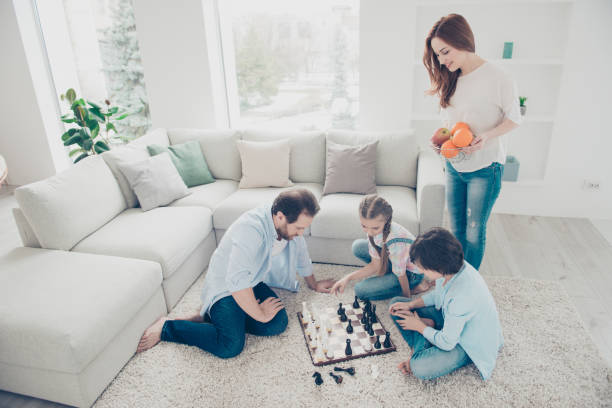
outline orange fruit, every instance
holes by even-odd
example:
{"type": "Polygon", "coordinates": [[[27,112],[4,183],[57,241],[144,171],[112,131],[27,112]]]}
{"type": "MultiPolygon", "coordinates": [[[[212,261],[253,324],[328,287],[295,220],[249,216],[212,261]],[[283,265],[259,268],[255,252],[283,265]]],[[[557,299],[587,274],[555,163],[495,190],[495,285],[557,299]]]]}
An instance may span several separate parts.
{"type": "Polygon", "coordinates": [[[451,135],[454,135],[458,130],[462,128],[466,128],[469,129],[469,125],[467,123],[463,122],[457,122],[453,127],[451,130],[451,135]]]}
{"type": "Polygon", "coordinates": [[[471,143],[473,139],[473,135],[469,128],[460,128],[451,138],[454,145],[458,147],[466,147],[471,143]]]}
{"type": "Polygon", "coordinates": [[[442,144],[440,151],[443,156],[447,158],[452,158],[458,155],[459,151],[459,148],[453,144],[452,140],[448,140],[442,144]]]}

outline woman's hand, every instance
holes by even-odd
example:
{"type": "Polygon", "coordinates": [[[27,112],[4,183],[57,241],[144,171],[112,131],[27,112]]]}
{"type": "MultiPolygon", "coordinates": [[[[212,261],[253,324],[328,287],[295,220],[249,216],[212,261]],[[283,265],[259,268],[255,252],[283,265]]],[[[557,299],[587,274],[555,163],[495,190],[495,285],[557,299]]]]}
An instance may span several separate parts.
{"type": "Polygon", "coordinates": [[[480,135],[474,135],[474,137],[471,143],[467,146],[461,149],[461,151],[465,152],[466,154],[470,154],[474,152],[482,149],[489,139],[487,133],[484,133],[480,135]]]}
{"type": "Polygon", "coordinates": [[[335,295],[343,293],[346,286],[349,282],[349,278],[350,277],[346,276],[336,282],[335,283],[331,288],[329,292],[335,295]]]}

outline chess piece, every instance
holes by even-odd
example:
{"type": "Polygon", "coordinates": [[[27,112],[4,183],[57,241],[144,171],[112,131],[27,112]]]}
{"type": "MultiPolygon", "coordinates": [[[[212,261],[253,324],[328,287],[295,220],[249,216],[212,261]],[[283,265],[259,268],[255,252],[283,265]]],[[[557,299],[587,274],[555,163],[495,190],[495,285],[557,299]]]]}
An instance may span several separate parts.
{"type": "Polygon", "coordinates": [[[364,330],[365,332],[369,332],[370,328],[369,320],[366,319],[366,321],[364,325],[364,330]]]}
{"type": "Polygon", "coordinates": [[[365,310],[362,315],[362,317],[360,321],[362,325],[365,325],[368,319],[367,320],[367,316],[365,312],[365,310]]]}
{"type": "Polygon", "coordinates": [[[342,314],[344,309],[343,310],[342,303],[339,303],[339,307],[337,311],[337,314],[340,315],[342,314]]]}
{"type": "Polygon", "coordinates": [[[320,373],[319,372],[315,372],[312,377],[316,378],[315,379],[315,384],[317,385],[321,385],[323,382],[323,380],[320,373]]]}
{"type": "Polygon", "coordinates": [[[326,353],[327,358],[329,359],[333,359],[334,357],[334,353],[332,349],[328,349],[326,353]]]}
{"type": "Polygon", "coordinates": [[[354,309],[359,309],[360,307],[360,305],[358,301],[358,297],[356,296],[355,295],[355,299],[352,306],[353,306],[354,309]]]}
{"type": "Polygon", "coordinates": [[[386,348],[390,348],[391,346],[390,336],[390,332],[387,331],[385,335],[385,339],[383,345],[386,348]]]}
{"type": "Polygon", "coordinates": [[[342,322],[346,322],[348,320],[347,316],[344,311],[343,309],[342,312],[340,315],[340,321],[342,322]]]}
{"type": "Polygon", "coordinates": [[[364,350],[368,352],[370,352],[372,350],[372,346],[371,342],[368,341],[364,346],[364,350]]]}
{"type": "Polygon", "coordinates": [[[372,309],[370,317],[372,322],[373,323],[377,323],[377,318],[375,313],[376,311],[376,305],[372,305],[372,309]]]}
{"type": "Polygon", "coordinates": [[[373,336],[374,335],[374,331],[372,325],[370,324],[368,325],[368,329],[367,331],[369,336],[373,336]]]}
{"type": "Polygon", "coordinates": [[[340,375],[335,375],[331,372],[330,371],[330,376],[332,376],[337,384],[341,384],[343,380],[343,377],[340,375]]]}
{"type": "Polygon", "coordinates": [[[351,344],[350,346],[351,340],[349,339],[347,339],[346,342],[345,354],[348,355],[352,355],[352,351],[351,344]]]}
{"type": "Polygon", "coordinates": [[[371,311],[371,303],[369,299],[365,301],[364,310],[369,314],[371,311]]]}
{"type": "Polygon", "coordinates": [[[374,348],[379,349],[381,348],[380,337],[380,335],[377,335],[377,338],[375,343],[374,344],[374,348]]]}
{"type": "Polygon", "coordinates": [[[353,327],[350,320],[349,319],[348,324],[346,328],[346,332],[349,334],[353,333],[353,327]]]}
{"type": "Polygon", "coordinates": [[[355,372],[355,368],[354,367],[350,367],[345,369],[345,368],[338,367],[334,367],[334,371],[342,371],[348,373],[349,375],[354,376],[355,372]]]}

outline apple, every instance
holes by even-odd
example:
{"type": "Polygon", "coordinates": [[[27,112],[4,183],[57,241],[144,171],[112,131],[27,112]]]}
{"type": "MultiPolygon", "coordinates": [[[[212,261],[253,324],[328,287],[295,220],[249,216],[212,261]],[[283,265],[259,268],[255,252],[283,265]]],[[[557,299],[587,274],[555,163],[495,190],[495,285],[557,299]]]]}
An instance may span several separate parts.
{"type": "Polygon", "coordinates": [[[450,133],[449,129],[445,128],[438,128],[434,133],[431,139],[431,141],[434,145],[439,146],[440,146],[446,141],[450,138],[451,133],[450,133]]]}

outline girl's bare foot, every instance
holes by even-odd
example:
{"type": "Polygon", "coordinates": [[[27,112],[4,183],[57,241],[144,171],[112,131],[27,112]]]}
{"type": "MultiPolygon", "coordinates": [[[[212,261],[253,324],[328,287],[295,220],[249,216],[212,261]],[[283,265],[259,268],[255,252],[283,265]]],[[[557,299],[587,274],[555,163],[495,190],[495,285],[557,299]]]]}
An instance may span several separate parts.
{"type": "Polygon", "coordinates": [[[169,318],[162,316],[148,328],[145,331],[143,335],[140,340],[139,344],[137,348],[137,353],[147,350],[151,348],[161,341],[161,332],[164,324],[169,318]]]}

